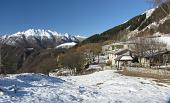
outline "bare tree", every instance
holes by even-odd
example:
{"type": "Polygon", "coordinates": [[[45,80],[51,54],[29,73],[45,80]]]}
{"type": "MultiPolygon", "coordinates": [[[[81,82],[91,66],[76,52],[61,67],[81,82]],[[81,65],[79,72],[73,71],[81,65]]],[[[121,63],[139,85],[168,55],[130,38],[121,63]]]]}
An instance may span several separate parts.
{"type": "Polygon", "coordinates": [[[90,63],[92,63],[96,56],[98,57],[98,64],[99,62],[99,54],[101,53],[102,49],[100,45],[101,44],[95,43],[91,43],[84,45],[77,48],[78,53],[79,52],[83,52],[81,53],[84,54],[86,58],[89,62],[90,63]]]}
{"type": "Polygon", "coordinates": [[[133,41],[133,46],[131,46],[131,48],[136,54],[139,58],[139,62],[141,63],[141,58],[144,57],[148,57],[150,61],[151,62],[156,52],[157,53],[161,52],[161,51],[166,49],[166,44],[165,44],[161,42],[155,38],[148,38],[144,37],[140,37],[136,39],[133,41]]]}
{"type": "Polygon", "coordinates": [[[169,55],[168,54],[164,54],[163,57],[163,64],[167,65],[169,59],[169,55]]]}
{"type": "Polygon", "coordinates": [[[73,50],[68,51],[66,54],[64,54],[60,55],[59,58],[60,65],[62,68],[66,68],[72,71],[77,74],[81,74],[82,73],[84,68],[85,68],[86,61],[84,55],[80,52],[73,50]]]}

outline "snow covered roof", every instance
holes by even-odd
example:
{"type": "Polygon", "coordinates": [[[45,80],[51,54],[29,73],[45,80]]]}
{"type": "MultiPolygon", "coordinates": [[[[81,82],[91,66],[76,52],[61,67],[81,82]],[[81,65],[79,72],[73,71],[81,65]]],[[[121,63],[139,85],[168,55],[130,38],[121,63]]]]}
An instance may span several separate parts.
{"type": "Polygon", "coordinates": [[[133,59],[131,56],[127,55],[122,55],[114,59],[117,61],[132,61],[133,59]]]}

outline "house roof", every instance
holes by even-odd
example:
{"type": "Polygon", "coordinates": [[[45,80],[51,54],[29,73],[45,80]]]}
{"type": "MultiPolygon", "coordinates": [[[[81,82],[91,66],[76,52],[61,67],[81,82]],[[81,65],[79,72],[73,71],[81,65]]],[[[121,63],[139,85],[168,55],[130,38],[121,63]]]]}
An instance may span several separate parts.
{"type": "Polygon", "coordinates": [[[131,50],[126,49],[123,49],[121,50],[116,52],[115,55],[121,55],[131,50]]]}
{"type": "Polygon", "coordinates": [[[115,54],[116,51],[114,50],[110,50],[112,51],[106,51],[106,53],[111,54],[115,54]]]}
{"type": "Polygon", "coordinates": [[[116,58],[115,57],[115,61],[132,61],[133,59],[131,56],[127,55],[122,55],[120,56],[116,58]]]}

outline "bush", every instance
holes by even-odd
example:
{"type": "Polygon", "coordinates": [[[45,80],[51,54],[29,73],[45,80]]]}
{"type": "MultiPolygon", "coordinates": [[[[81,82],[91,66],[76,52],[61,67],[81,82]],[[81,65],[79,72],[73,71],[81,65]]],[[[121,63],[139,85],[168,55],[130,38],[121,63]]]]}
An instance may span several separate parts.
{"type": "Polygon", "coordinates": [[[110,59],[108,62],[107,60],[106,66],[112,66],[112,61],[110,59]]]}
{"type": "Polygon", "coordinates": [[[66,53],[59,56],[59,59],[60,65],[62,68],[66,68],[73,71],[75,74],[81,74],[83,71],[85,67],[86,61],[86,60],[83,54],[75,50],[71,50],[66,53]]]}

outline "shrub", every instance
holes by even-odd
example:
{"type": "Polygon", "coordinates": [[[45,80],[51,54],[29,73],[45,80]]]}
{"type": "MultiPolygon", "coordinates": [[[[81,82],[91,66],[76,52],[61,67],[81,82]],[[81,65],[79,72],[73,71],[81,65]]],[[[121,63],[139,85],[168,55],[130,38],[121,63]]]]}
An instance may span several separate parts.
{"type": "Polygon", "coordinates": [[[112,61],[110,59],[108,62],[107,60],[106,66],[112,66],[112,61]]]}

